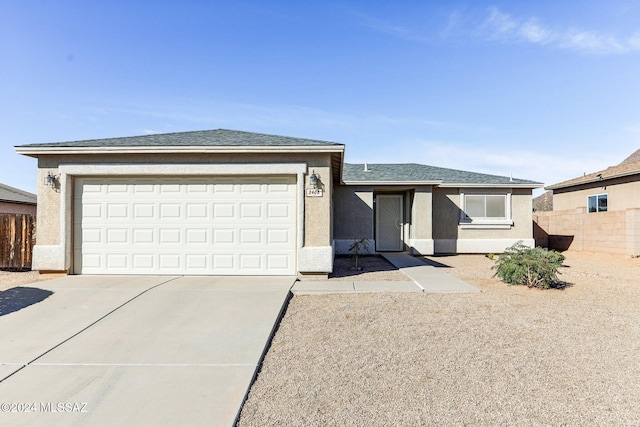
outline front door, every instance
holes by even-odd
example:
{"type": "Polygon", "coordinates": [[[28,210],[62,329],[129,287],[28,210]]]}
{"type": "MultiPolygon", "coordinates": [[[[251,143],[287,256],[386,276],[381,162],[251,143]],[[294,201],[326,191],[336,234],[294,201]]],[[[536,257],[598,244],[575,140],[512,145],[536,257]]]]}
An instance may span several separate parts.
{"type": "Polygon", "coordinates": [[[401,251],[404,249],[403,238],[403,195],[391,194],[376,195],[376,251],[401,251]]]}

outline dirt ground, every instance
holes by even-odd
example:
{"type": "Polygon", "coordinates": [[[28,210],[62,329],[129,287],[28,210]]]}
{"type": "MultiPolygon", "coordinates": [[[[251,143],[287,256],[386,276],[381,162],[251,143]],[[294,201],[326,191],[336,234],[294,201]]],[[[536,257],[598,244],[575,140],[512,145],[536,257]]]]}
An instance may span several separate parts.
{"type": "Polygon", "coordinates": [[[22,286],[37,282],[43,279],[45,280],[49,278],[41,278],[38,272],[34,271],[16,272],[0,270],[0,291],[12,288],[18,286],[22,286]]]}
{"type": "Polygon", "coordinates": [[[640,259],[606,254],[567,252],[560,278],[570,285],[563,289],[540,290],[506,285],[492,277],[494,261],[479,255],[428,257],[432,263],[479,288],[482,292],[461,294],[377,293],[296,296],[291,300],[240,416],[239,426],[275,425],[414,426],[434,425],[579,426],[640,425],[640,267],[640,259]]]}
{"type": "MultiPolygon", "coordinates": [[[[506,285],[492,277],[494,261],[479,255],[428,257],[429,262],[478,287],[482,292],[454,294],[402,293],[372,293],[293,296],[241,413],[239,426],[340,425],[349,426],[428,425],[581,426],[640,425],[640,264],[640,258],[594,253],[567,252],[560,278],[570,285],[563,289],[540,290],[506,285]]],[[[406,280],[403,275],[378,257],[363,259],[363,272],[351,270],[350,259],[336,260],[336,273],[328,280],[379,280],[406,280]]],[[[32,283],[40,278],[35,272],[11,273],[0,271],[0,290],[32,283]]]]}
{"type": "Polygon", "coordinates": [[[390,263],[380,256],[363,256],[358,258],[358,270],[355,269],[355,259],[348,256],[337,256],[334,261],[334,271],[330,275],[328,280],[332,280],[341,281],[345,280],[362,281],[412,281],[405,274],[401,272],[390,263]]]}

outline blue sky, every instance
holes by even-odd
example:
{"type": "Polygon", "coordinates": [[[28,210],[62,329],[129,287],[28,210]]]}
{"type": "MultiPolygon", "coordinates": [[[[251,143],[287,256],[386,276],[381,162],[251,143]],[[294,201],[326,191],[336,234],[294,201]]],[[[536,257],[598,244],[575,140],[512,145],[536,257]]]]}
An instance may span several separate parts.
{"type": "Polygon", "coordinates": [[[340,1],[91,1],[0,1],[0,182],[36,192],[36,160],[15,154],[14,145],[221,128],[336,141],[346,144],[346,162],[412,162],[538,180],[548,185],[617,164],[640,147],[640,3],[631,1],[444,2],[340,1]]]}

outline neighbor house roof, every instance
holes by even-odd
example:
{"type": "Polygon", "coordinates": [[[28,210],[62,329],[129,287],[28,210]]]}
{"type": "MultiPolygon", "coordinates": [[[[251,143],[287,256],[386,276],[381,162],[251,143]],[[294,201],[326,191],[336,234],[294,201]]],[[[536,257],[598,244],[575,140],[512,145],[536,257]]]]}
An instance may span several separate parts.
{"type": "Polygon", "coordinates": [[[0,184],[0,202],[5,202],[22,204],[35,205],[37,204],[37,197],[36,195],[4,184],[0,184]]]}
{"type": "Polygon", "coordinates": [[[345,164],[343,168],[343,181],[347,184],[373,184],[386,185],[395,184],[418,185],[437,185],[441,187],[476,187],[476,186],[537,188],[543,185],[539,182],[502,176],[492,175],[425,165],[413,163],[405,164],[345,164]]]}
{"type": "Polygon", "coordinates": [[[552,190],[570,187],[618,178],[633,175],[640,174],[640,150],[638,150],[619,164],[615,166],[611,166],[606,169],[565,181],[545,187],[547,190],[552,190]]]}

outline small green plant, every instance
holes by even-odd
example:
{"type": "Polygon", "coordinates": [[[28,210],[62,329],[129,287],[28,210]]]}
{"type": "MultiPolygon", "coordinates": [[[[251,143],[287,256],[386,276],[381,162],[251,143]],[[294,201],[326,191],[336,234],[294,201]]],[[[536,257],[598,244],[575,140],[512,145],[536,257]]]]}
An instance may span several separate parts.
{"type": "Polygon", "coordinates": [[[489,253],[486,255],[488,259],[493,260],[495,256],[493,253],[489,253]]]}
{"type": "Polygon", "coordinates": [[[558,278],[559,270],[565,258],[564,255],[552,250],[548,250],[540,247],[532,248],[525,246],[522,241],[518,241],[513,245],[505,250],[499,257],[492,269],[496,270],[494,277],[496,276],[509,285],[524,285],[544,289],[558,286],[559,282],[558,278]]]}
{"type": "Polygon", "coordinates": [[[358,264],[359,256],[363,253],[368,252],[369,248],[369,240],[366,238],[360,238],[352,243],[349,248],[349,251],[355,260],[355,270],[359,270],[358,264]]]}

